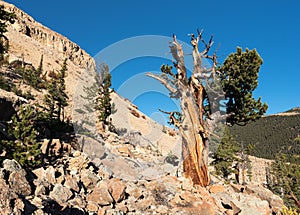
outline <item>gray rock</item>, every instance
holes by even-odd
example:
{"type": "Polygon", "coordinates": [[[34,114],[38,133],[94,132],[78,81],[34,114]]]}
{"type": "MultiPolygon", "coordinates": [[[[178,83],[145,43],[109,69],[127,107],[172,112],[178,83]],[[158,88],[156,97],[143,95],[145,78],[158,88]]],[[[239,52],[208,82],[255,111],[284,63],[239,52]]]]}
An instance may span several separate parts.
{"type": "Polygon", "coordinates": [[[74,194],[67,188],[60,184],[56,184],[53,189],[54,190],[50,192],[50,198],[56,201],[57,203],[62,204],[66,203],[72,196],[74,194]]]}
{"type": "Polygon", "coordinates": [[[3,162],[3,168],[8,171],[10,172],[14,172],[21,171],[23,170],[21,166],[17,161],[13,160],[5,159],[3,162]]]}
{"type": "Polygon", "coordinates": [[[8,182],[10,187],[18,194],[26,196],[31,194],[31,187],[26,177],[26,173],[25,171],[18,162],[14,160],[9,160],[7,159],[3,161],[3,168],[9,173],[8,182]]]}

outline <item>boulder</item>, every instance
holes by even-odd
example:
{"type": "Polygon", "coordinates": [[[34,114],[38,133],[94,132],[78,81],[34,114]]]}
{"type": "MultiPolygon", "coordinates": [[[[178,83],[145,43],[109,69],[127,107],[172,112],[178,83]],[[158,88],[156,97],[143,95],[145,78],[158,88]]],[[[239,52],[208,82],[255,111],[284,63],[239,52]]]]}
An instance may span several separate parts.
{"type": "Polygon", "coordinates": [[[244,195],[240,194],[237,199],[233,199],[233,204],[241,210],[242,211],[238,214],[240,215],[259,214],[266,215],[270,215],[271,213],[270,207],[268,202],[257,197],[249,195],[244,195]]]}
{"type": "Polygon", "coordinates": [[[15,192],[10,189],[8,184],[6,184],[6,181],[2,178],[0,178],[0,191],[1,189],[0,196],[0,203],[1,213],[4,214],[13,214],[13,211],[12,204],[18,197],[18,196],[15,192]]]}
{"type": "Polygon", "coordinates": [[[80,188],[78,184],[78,180],[76,176],[72,175],[66,175],[65,178],[64,186],[71,190],[72,190],[78,193],[80,190],[80,188]]]}
{"type": "Polygon", "coordinates": [[[53,166],[49,166],[45,171],[43,178],[43,180],[44,180],[50,183],[50,184],[55,185],[57,181],[56,180],[55,174],[56,172],[55,168],[53,166]]]}
{"type": "Polygon", "coordinates": [[[111,205],[109,204],[113,203],[113,199],[111,195],[108,190],[108,187],[106,182],[100,181],[102,182],[99,182],[91,193],[87,195],[86,199],[88,203],[91,202],[93,202],[99,204],[100,206],[111,205]]]}
{"type": "Polygon", "coordinates": [[[9,160],[7,159],[3,161],[3,168],[9,173],[8,182],[11,189],[15,191],[17,194],[26,196],[31,194],[32,191],[29,182],[27,181],[26,174],[25,170],[23,169],[22,168],[18,162],[14,160],[9,160]]]}
{"type": "Polygon", "coordinates": [[[26,175],[25,171],[15,171],[17,172],[12,172],[9,176],[9,177],[8,181],[10,186],[16,193],[21,195],[26,196],[30,195],[32,191],[29,183],[27,180],[25,175],[26,175]]]}
{"type": "Polygon", "coordinates": [[[66,187],[60,184],[56,184],[53,189],[54,190],[50,192],[50,198],[54,200],[58,203],[60,204],[64,204],[72,197],[73,193],[66,187]]]}
{"type": "Polygon", "coordinates": [[[284,204],[283,200],[278,196],[269,190],[265,188],[260,185],[247,185],[245,188],[245,192],[255,196],[261,199],[262,200],[266,200],[269,204],[271,208],[274,213],[278,213],[282,208],[284,204]]]}
{"type": "Polygon", "coordinates": [[[94,188],[100,179],[95,173],[87,169],[80,171],[80,180],[84,186],[87,190],[91,190],[94,189],[94,188]]]}
{"type": "Polygon", "coordinates": [[[197,211],[194,211],[198,214],[205,215],[215,215],[216,213],[213,206],[210,204],[205,202],[203,203],[202,204],[198,206],[197,211]]]}
{"type": "Polygon", "coordinates": [[[108,189],[115,202],[119,202],[123,200],[125,195],[126,184],[119,179],[115,178],[114,178],[108,181],[108,189]]]}

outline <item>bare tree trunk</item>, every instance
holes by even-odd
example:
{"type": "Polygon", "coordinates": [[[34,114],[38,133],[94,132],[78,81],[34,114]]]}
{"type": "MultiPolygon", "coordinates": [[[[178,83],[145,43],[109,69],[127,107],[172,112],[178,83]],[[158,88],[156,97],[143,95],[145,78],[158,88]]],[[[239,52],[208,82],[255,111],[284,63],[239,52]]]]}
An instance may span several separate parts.
{"type": "MultiPolygon", "coordinates": [[[[174,117],[174,112],[164,112],[170,114],[170,122],[178,128],[182,136],[183,169],[185,177],[191,178],[194,184],[197,184],[205,187],[210,184],[210,179],[208,169],[208,138],[209,132],[205,125],[203,116],[204,110],[204,106],[203,102],[206,94],[204,87],[197,77],[202,75],[204,69],[202,67],[202,57],[213,59],[214,58],[207,55],[212,43],[212,37],[207,45],[203,40],[201,36],[202,33],[199,32],[197,37],[192,36],[191,42],[193,46],[194,69],[191,77],[188,80],[184,60],[184,55],[181,46],[177,41],[175,36],[173,36],[173,41],[170,47],[173,57],[176,61],[174,64],[177,70],[177,75],[174,74],[169,67],[162,69],[163,75],[157,75],[150,73],[146,74],[160,81],[170,92],[172,96],[180,99],[182,115],[179,119],[174,117]],[[199,54],[198,47],[198,43],[200,39],[205,44],[205,50],[199,54]]],[[[214,67],[216,64],[214,61],[214,67]]]]}

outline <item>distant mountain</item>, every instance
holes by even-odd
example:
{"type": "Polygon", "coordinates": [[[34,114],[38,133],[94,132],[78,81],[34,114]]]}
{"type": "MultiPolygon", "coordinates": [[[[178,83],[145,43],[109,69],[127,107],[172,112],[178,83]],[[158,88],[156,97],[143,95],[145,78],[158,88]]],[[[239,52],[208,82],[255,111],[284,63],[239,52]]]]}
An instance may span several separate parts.
{"type": "Polygon", "coordinates": [[[276,114],[263,117],[257,121],[249,124],[245,126],[233,126],[230,130],[232,134],[236,137],[237,141],[242,142],[246,146],[250,144],[254,145],[255,147],[252,153],[254,156],[271,159],[274,159],[276,155],[280,152],[287,154],[289,157],[290,161],[300,163],[300,108],[298,107],[281,113],[276,114]]]}

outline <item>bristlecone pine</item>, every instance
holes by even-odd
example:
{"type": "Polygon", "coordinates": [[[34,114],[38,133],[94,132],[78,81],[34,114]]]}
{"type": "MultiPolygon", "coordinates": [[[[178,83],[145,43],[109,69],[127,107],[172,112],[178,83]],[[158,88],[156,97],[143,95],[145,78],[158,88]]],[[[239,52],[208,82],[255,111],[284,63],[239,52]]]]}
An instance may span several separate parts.
{"type": "MultiPolygon", "coordinates": [[[[149,73],[147,75],[161,82],[170,92],[170,96],[176,98],[180,99],[181,109],[182,113],[174,112],[164,112],[169,114],[170,122],[172,124],[178,128],[182,136],[183,141],[182,143],[183,163],[184,175],[192,179],[193,183],[203,186],[207,186],[209,184],[210,180],[208,169],[208,141],[209,129],[206,122],[207,117],[205,117],[206,113],[207,93],[200,79],[207,75],[211,78],[215,75],[217,67],[216,54],[209,56],[208,54],[209,50],[213,43],[212,37],[207,44],[202,38],[202,32],[198,32],[198,36],[191,35],[191,41],[193,48],[193,56],[194,68],[190,78],[187,77],[187,74],[182,47],[178,42],[175,35],[173,37],[173,41],[170,49],[173,57],[176,61],[174,65],[177,71],[177,75],[172,72],[172,66],[164,65],[161,68],[162,74],[160,75],[149,73]],[[212,60],[212,67],[208,69],[202,66],[202,62],[203,58],[212,60]],[[200,53],[198,49],[198,45],[199,41],[203,42],[205,49],[200,53]]],[[[211,103],[209,109],[213,108],[211,103]]]]}

